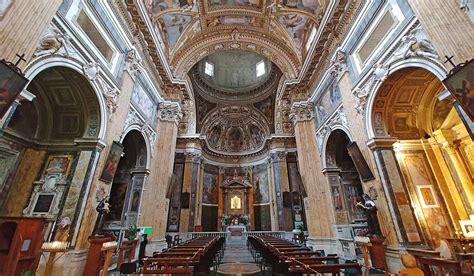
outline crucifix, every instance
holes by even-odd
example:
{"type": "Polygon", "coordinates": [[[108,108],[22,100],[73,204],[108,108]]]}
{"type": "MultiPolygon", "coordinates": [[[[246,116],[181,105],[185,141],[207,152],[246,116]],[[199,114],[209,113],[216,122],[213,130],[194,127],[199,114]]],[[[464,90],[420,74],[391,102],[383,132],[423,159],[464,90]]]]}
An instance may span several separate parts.
{"type": "Polygon", "coordinates": [[[17,62],[14,64],[16,66],[22,61],[26,62],[26,59],[24,59],[25,54],[23,53],[22,55],[16,54],[16,55],[18,58],[17,62]]]}

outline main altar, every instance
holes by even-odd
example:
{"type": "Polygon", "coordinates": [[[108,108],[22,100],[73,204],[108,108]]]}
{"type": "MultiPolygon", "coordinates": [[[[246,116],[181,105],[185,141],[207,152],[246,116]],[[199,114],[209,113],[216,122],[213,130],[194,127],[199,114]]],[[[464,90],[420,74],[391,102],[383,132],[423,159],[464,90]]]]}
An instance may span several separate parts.
{"type": "Polygon", "coordinates": [[[251,207],[253,204],[253,195],[251,192],[252,185],[247,177],[240,177],[235,173],[234,177],[227,178],[221,187],[222,191],[223,206],[222,211],[221,223],[223,231],[231,233],[231,236],[241,236],[243,232],[250,230],[250,216],[253,211],[251,207]]]}

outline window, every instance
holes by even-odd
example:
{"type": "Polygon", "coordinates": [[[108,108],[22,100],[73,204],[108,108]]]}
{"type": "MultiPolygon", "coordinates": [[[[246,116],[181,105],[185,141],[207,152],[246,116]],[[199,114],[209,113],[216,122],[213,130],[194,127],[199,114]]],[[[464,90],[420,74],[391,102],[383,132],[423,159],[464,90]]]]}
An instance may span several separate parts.
{"type": "Polygon", "coordinates": [[[205,74],[210,75],[208,76],[213,76],[214,74],[214,66],[213,64],[206,61],[205,64],[205,74]]]}
{"type": "Polygon", "coordinates": [[[259,77],[265,74],[265,64],[263,60],[259,62],[256,65],[256,76],[259,77]]]}

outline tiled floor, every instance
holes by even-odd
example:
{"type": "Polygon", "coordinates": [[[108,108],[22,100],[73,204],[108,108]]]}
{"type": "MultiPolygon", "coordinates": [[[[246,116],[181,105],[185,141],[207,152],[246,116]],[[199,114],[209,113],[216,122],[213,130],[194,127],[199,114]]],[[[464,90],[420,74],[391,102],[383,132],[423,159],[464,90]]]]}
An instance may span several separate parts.
{"type": "Polygon", "coordinates": [[[227,240],[223,258],[222,263],[219,267],[218,272],[219,275],[234,275],[238,276],[243,275],[260,275],[260,269],[259,269],[247,248],[247,241],[241,237],[236,237],[234,236],[227,240]]]}

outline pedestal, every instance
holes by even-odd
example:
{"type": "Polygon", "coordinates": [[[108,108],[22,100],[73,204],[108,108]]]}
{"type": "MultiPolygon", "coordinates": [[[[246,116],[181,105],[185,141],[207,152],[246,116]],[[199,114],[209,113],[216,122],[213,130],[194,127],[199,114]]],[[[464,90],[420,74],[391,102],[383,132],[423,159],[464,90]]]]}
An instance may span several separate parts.
{"type": "Polygon", "coordinates": [[[372,265],[372,267],[380,269],[387,271],[387,266],[385,254],[385,249],[383,244],[386,238],[385,237],[377,236],[371,236],[370,239],[371,246],[369,248],[372,265]]]}
{"type": "Polygon", "coordinates": [[[97,275],[99,274],[102,261],[102,247],[103,243],[112,241],[115,239],[111,237],[90,237],[89,239],[90,247],[88,253],[87,259],[83,275],[86,276],[93,275],[97,275]]]}

